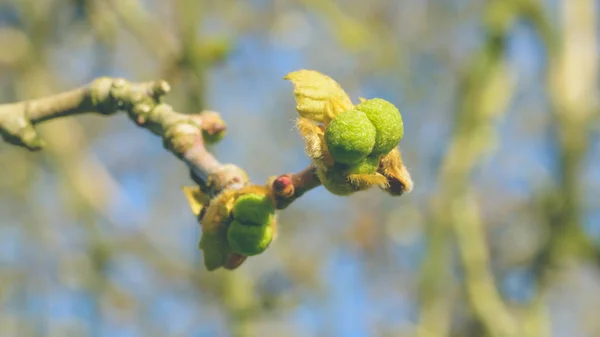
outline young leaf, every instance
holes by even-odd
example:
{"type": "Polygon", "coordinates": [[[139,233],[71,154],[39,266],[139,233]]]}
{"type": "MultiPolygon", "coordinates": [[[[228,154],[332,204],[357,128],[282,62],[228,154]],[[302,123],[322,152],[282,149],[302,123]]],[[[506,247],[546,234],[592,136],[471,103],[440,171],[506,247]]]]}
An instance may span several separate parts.
{"type": "Polygon", "coordinates": [[[201,213],[203,208],[209,203],[210,199],[207,195],[202,192],[199,186],[183,186],[182,189],[187,199],[193,214],[197,216],[201,213]]]}
{"type": "Polygon", "coordinates": [[[351,109],[353,105],[349,97],[336,81],[327,76],[312,70],[300,70],[287,74],[284,79],[291,81],[294,86],[294,93],[297,104],[296,108],[300,116],[321,123],[327,124],[338,114],[344,111],[351,109]]]}
{"type": "Polygon", "coordinates": [[[232,252],[226,238],[226,229],[224,228],[215,232],[203,232],[201,238],[199,245],[199,248],[203,251],[204,263],[208,271],[211,271],[221,267],[225,264],[229,256],[232,252]]]}

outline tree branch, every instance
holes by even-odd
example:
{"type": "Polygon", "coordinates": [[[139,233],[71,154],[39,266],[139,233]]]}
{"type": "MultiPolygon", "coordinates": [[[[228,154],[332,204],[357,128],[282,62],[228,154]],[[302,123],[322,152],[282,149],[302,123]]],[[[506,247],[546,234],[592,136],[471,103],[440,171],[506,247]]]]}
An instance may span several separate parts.
{"type": "Polygon", "coordinates": [[[311,165],[300,172],[293,174],[284,174],[274,179],[271,185],[273,189],[276,201],[276,209],[284,209],[295,200],[311,189],[318,187],[321,183],[316,173],[316,169],[311,165]]]}
{"type": "Polygon", "coordinates": [[[485,228],[482,222],[478,204],[469,188],[470,175],[488,149],[489,141],[480,135],[488,134],[495,117],[504,113],[513,96],[514,88],[504,56],[506,39],[515,21],[521,14],[514,1],[497,0],[486,3],[485,13],[486,17],[485,30],[486,38],[483,45],[469,65],[460,81],[460,104],[457,109],[457,124],[439,174],[441,187],[432,204],[431,220],[428,231],[428,256],[424,263],[422,287],[420,291],[422,298],[421,321],[419,336],[449,336],[452,317],[452,303],[448,294],[450,290],[451,272],[447,258],[450,247],[449,234],[453,232],[465,278],[464,285],[474,318],[484,329],[486,335],[496,337],[518,337],[520,327],[516,318],[510,311],[497,288],[491,265],[485,237],[485,228]],[[499,12],[507,14],[498,17],[499,12]]]}
{"type": "MultiPolygon", "coordinates": [[[[162,138],[165,148],[190,167],[192,179],[215,195],[226,189],[240,189],[249,184],[249,178],[244,170],[233,164],[223,164],[205,148],[205,142],[220,138],[226,129],[225,123],[216,112],[211,111],[195,114],[184,114],[174,111],[171,106],[163,102],[163,96],[171,90],[169,84],[164,81],[133,83],[123,79],[102,77],[83,87],[48,97],[20,102],[0,105],[0,134],[9,143],[27,148],[32,151],[40,150],[45,145],[35,129],[36,124],[56,118],[92,112],[108,116],[123,110],[139,126],[147,129],[162,138]]],[[[307,191],[321,185],[312,166],[296,174],[285,174],[274,179],[270,184],[274,189],[278,209],[284,208],[307,191]]]]}

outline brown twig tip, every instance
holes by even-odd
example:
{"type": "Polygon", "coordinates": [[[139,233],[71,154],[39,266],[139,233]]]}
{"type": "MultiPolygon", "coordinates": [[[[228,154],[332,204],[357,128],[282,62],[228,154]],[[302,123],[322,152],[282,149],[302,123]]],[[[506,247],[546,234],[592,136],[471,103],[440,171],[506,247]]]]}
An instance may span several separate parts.
{"type": "Polygon", "coordinates": [[[275,198],[276,208],[279,209],[283,209],[300,197],[306,192],[321,185],[320,181],[313,166],[310,166],[297,173],[280,175],[280,176],[270,178],[267,185],[271,187],[275,198]]]}
{"type": "Polygon", "coordinates": [[[292,181],[291,177],[288,175],[281,175],[274,180],[273,185],[273,190],[275,195],[280,197],[289,198],[293,196],[295,192],[295,188],[292,181]]]}

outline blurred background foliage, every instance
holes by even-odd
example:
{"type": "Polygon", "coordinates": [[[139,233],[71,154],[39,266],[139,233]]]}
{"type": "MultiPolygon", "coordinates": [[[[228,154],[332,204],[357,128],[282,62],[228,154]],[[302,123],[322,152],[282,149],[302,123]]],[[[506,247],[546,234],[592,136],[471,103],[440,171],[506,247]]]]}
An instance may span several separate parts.
{"type": "Polygon", "coordinates": [[[412,194],[394,199],[376,189],[344,198],[329,195],[323,188],[312,191],[280,213],[280,236],[267,252],[249,260],[236,272],[205,272],[197,245],[201,233],[179,187],[191,183],[185,166],[164,150],[158,137],[134,126],[124,115],[107,118],[91,115],[54,121],[38,126],[49,146],[39,154],[0,144],[0,336],[241,336],[519,336],[600,336],[600,151],[598,113],[598,3],[594,0],[219,0],[0,0],[0,96],[3,103],[43,96],[80,86],[99,76],[116,76],[138,81],[166,78],[174,89],[167,99],[179,111],[218,110],[228,123],[228,136],[212,149],[221,160],[245,167],[254,182],[264,182],[268,176],[301,170],[308,163],[300,137],[292,128],[296,114],[291,85],[281,79],[286,73],[303,68],[319,70],[339,81],[352,97],[382,97],[395,103],[403,113],[406,131],[400,147],[417,186],[412,194]]]}

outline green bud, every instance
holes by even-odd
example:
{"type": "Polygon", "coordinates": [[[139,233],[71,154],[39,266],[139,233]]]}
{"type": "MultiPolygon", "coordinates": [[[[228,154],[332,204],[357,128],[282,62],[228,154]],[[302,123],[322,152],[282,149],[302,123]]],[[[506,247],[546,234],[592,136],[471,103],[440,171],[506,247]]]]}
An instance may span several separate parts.
{"type": "Polygon", "coordinates": [[[341,113],[332,120],[325,131],[325,141],[329,151],[335,162],[346,164],[355,164],[360,162],[370,154],[376,142],[376,130],[365,113],[355,110],[349,110],[341,113]]]}
{"type": "Polygon", "coordinates": [[[376,130],[376,134],[375,143],[373,149],[373,154],[383,155],[388,153],[395,148],[403,137],[403,123],[401,115],[398,109],[392,103],[380,98],[373,98],[365,101],[357,105],[354,109],[364,112],[370,121],[374,126],[376,130]]]}
{"type": "Polygon", "coordinates": [[[347,175],[354,174],[376,174],[379,165],[380,156],[370,155],[361,162],[355,165],[350,166],[344,169],[343,173],[347,175]]]}
{"type": "Polygon", "coordinates": [[[321,167],[317,168],[317,174],[324,187],[331,193],[336,195],[345,196],[364,189],[351,183],[347,177],[351,174],[375,174],[379,165],[379,156],[369,156],[359,163],[354,165],[348,165],[336,163],[331,167],[327,168],[321,167]]]}
{"type": "Polygon", "coordinates": [[[275,211],[273,203],[267,195],[250,193],[242,195],[238,198],[233,208],[234,219],[245,222],[260,225],[269,224],[273,217],[275,211]]]}
{"type": "Polygon", "coordinates": [[[357,191],[353,187],[348,180],[346,175],[337,170],[333,167],[328,168],[326,167],[317,167],[317,174],[323,186],[331,193],[336,195],[343,196],[349,195],[357,191]]]}
{"type": "Polygon", "coordinates": [[[239,222],[241,221],[234,220],[229,226],[227,233],[227,239],[233,251],[246,256],[258,255],[266,250],[272,241],[274,234],[273,228],[268,224],[258,225],[239,222]]]}

